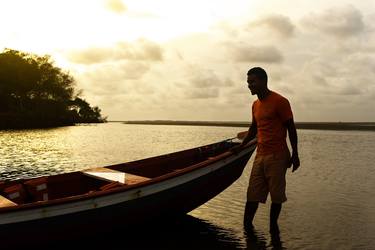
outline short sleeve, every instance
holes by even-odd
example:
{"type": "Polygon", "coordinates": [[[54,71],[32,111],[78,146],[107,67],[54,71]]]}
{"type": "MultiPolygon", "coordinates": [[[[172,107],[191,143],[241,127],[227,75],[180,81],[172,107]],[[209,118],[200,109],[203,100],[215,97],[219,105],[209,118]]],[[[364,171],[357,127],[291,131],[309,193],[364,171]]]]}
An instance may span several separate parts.
{"type": "Polygon", "coordinates": [[[285,98],[281,98],[277,106],[277,113],[281,119],[282,122],[284,122],[288,120],[293,118],[293,115],[289,101],[285,98]]]}

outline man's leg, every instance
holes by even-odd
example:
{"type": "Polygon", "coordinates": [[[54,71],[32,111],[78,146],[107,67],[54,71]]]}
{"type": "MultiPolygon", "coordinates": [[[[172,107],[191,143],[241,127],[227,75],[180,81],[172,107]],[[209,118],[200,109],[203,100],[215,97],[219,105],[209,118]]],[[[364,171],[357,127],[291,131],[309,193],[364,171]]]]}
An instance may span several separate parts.
{"type": "Polygon", "coordinates": [[[290,164],[290,154],[288,150],[276,154],[272,157],[270,157],[266,163],[268,167],[267,170],[268,170],[266,174],[269,180],[269,186],[271,198],[272,202],[270,212],[270,234],[279,234],[278,220],[280,212],[282,207],[282,203],[286,201],[287,199],[285,192],[286,188],[286,179],[285,177],[287,169],[290,164]]]}
{"type": "Polygon", "coordinates": [[[278,223],[277,224],[278,219],[282,206],[282,204],[280,203],[276,203],[272,202],[271,206],[270,215],[270,233],[272,233],[279,234],[279,230],[278,223]]]}
{"type": "Polygon", "coordinates": [[[253,220],[258,207],[259,202],[255,202],[247,201],[246,203],[244,215],[244,225],[245,229],[253,229],[253,225],[252,222],[253,220]]]}
{"type": "Polygon", "coordinates": [[[249,184],[247,192],[247,200],[245,208],[244,217],[244,225],[245,229],[253,229],[252,222],[258,207],[259,202],[265,203],[269,191],[266,179],[264,174],[264,170],[263,157],[257,154],[254,160],[253,165],[250,176],[249,184]]]}

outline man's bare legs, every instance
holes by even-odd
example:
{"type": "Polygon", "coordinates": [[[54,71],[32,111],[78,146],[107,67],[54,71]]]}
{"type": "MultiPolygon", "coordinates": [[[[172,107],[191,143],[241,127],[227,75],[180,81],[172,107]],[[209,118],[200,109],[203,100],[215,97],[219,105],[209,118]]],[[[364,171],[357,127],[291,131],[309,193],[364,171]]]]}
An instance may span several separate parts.
{"type": "MultiPolygon", "coordinates": [[[[253,229],[253,225],[252,223],[258,207],[259,203],[257,202],[248,202],[250,201],[246,202],[246,203],[244,215],[244,224],[245,230],[251,230],[253,229]]],[[[280,203],[273,203],[271,204],[270,215],[270,233],[273,234],[279,234],[278,219],[279,215],[281,211],[282,204],[280,203]]]]}
{"type": "Polygon", "coordinates": [[[270,233],[273,234],[279,234],[279,230],[278,223],[277,223],[279,215],[281,210],[282,204],[280,203],[273,203],[271,204],[270,217],[270,233]]]}
{"type": "Polygon", "coordinates": [[[248,202],[250,201],[246,202],[245,210],[244,215],[244,224],[245,230],[251,230],[253,229],[253,225],[252,222],[258,207],[259,202],[248,202]]]}

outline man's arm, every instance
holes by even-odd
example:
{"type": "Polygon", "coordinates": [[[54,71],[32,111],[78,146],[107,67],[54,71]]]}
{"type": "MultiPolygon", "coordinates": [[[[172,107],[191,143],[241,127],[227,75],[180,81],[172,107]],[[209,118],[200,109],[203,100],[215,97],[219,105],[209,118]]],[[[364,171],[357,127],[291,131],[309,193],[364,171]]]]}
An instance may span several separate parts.
{"type": "Polygon", "coordinates": [[[254,118],[253,118],[247,134],[243,140],[241,144],[241,146],[244,146],[245,145],[250,141],[255,138],[255,137],[257,133],[257,124],[254,118]]]}
{"type": "Polygon", "coordinates": [[[257,132],[257,125],[254,118],[253,118],[252,122],[245,137],[242,142],[242,143],[236,146],[231,149],[232,152],[237,153],[250,141],[256,136],[257,132]]]}
{"type": "Polygon", "coordinates": [[[293,118],[292,118],[288,120],[283,124],[287,127],[290,143],[291,143],[292,150],[291,163],[293,166],[292,172],[293,172],[299,168],[300,164],[300,162],[298,154],[298,140],[297,133],[294,122],[293,118]]]}

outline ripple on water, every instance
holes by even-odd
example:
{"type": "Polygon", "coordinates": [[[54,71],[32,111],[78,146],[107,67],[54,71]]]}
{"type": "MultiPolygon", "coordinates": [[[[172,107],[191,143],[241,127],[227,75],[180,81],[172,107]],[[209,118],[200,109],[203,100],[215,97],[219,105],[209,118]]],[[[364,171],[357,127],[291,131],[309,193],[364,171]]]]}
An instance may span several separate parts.
{"type": "MultiPolygon", "coordinates": [[[[152,247],[142,240],[147,238],[153,241],[155,249],[253,249],[374,249],[375,243],[375,197],[372,192],[375,188],[375,155],[372,151],[375,146],[375,133],[350,131],[340,132],[331,131],[299,130],[299,150],[301,161],[301,168],[295,173],[287,172],[287,192],[288,200],[284,205],[280,216],[281,242],[273,242],[268,232],[269,209],[270,201],[265,205],[260,205],[254,220],[256,235],[245,235],[242,224],[246,193],[253,156],[250,160],[241,177],[230,187],[213,199],[190,213],[190,217],[174,223],[173,229],[161,228],[147,232],[141,231],[142,239],[137,239],[146,247],[152,247]]],[[[206,144],[232,137],[244,128],[128,125],[117,123],[108,123],[99,125],[70,127],[42,130],[0,131],[0,179],[12,179],[75,171],[95,166],[104,166],[153,156],[206,144]]],[[[118,243],[123,243],[123,234],[102,241],[98,239],[91,239],[93,249],[100,249],[100,244],[108,249],[117,249],[114,244],[107,245],[110,239],[118,243]]]]}

